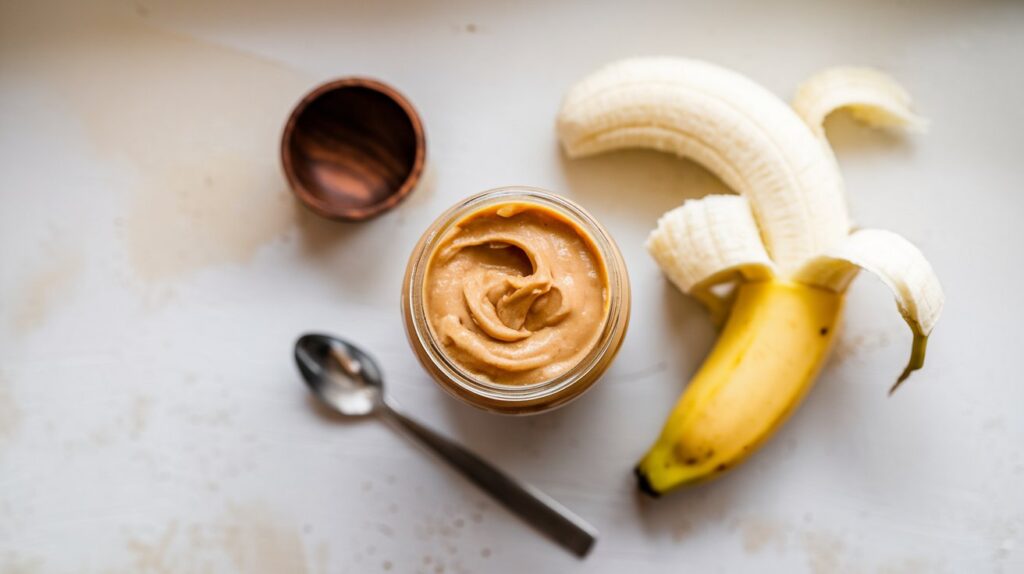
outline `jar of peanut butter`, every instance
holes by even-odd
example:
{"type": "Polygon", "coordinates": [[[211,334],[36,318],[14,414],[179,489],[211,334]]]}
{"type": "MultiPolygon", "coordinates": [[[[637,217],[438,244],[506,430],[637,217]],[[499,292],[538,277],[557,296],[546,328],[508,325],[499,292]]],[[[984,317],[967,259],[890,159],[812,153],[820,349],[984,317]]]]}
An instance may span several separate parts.
{"type": "Polygon", "coordinates": [[[621,345],[630,315],[630,290],[626,267],[617,246],[602,226],[574,202],[534,187],[507,187],[474,195],[449,209],[431,225],[412,252],[403,285],[402,304],[406,332],[418,359],[443,389],[470,404],[491,411],[510,414],[531,414],[556,408],[579,396],[603,374],[621,345]]]}

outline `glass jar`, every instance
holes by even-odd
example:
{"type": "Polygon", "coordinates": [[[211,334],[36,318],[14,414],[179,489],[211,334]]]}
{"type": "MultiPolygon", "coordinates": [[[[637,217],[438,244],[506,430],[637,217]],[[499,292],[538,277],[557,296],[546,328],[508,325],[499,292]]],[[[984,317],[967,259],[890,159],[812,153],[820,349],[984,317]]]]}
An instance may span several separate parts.
{"type": "Polygon", "coordinates": [[[526,187],[505,187],[477,194],[448,209],[426,231],[414,249],[408,264],[402,290],[402,310],[408,339],[420,362],[443,389],[459,399],[482,409],[505,414],[531,414],[550,410],[563,405],[581,395],[604,373],[620,347],[627,328],[630,311],[630,287],[625,263],[618,248],[606,230],[583,209],[571,201],[547,191],[526,187]],[[556,214],[572,224],[603,262],[607,278],[605,298],[606,314],[601,333],[589,353],[567,371],[551,379],[524,385],[500,384],[466,370],[450,357],[429,323],[425,308],[424,288],[429,264],[438,244],[452,226],[483,210],[497,208],[503,204],[532,205],[556,214]]]}

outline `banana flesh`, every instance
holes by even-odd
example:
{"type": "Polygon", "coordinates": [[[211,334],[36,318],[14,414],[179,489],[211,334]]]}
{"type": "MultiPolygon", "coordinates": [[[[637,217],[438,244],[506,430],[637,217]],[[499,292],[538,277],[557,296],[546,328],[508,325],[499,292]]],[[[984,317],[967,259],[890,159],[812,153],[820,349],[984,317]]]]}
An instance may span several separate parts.
{"type": "Polygon", "coordinates": [[[802,120],[778,97],[740,74],[702,61],[667,58],[638,58],[615,63],[601,69],[571,88],[558,115],[557,128],[563,147],[571,158],[631,147],[651,148],[687,157],[705,166],[726,184],[749,200],[768,252],[779,267],[791,271],[803,260],[839,243],[850,231],[842,183],[834,157],[802,120]]]}
{"type": "Polygon", "coordinates": [[[716,320],[726,320],[721,336],[668,419],[659,439],[636,468],[642,489],[655,495],[678,486],[710,479],[737,465],[773,434],[798,405],[826,359],[839,323],[846,289],[862,268],[875,274],[894,292],[899,310],[915,335],[911,359],[896,385],[923,364],[925,344],[941,312],[944,296],[933,270],[916,247],[896,234],[876,229],[851,233],[840,173],[821,124],[835,110],[848,109],[859,119],[875,127],[920,128],[925,123],[911,110],[909,97],[897,83],[880,72],[863,68],[833,68],[816,75],[801,86],[791,108],[762,87],[739,74],[705,62],[670,58],[638,58],[611,64],[578,83],[567,94],[556,124],[566,154],[575,158],[628,147],[649,148],[687,157],[705,166],[741,195],[693,199],[662,216],[647,243],[648,250],[670,280],[681,290],[703,302],[716,320]],[[726,284],[735,286],[729,297],[717,296],[715,287],[726,284]]]}

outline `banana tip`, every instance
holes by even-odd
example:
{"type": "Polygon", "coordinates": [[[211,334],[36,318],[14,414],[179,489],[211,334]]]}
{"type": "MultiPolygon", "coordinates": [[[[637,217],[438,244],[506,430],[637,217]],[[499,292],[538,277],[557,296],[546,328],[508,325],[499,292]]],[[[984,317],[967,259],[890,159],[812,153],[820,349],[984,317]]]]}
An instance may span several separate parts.
{"type": "Polygon", "coordinates": [[[645,473],[644,473],[639,466],[634,469],[634,473],[637,479],[640,491],[653,498],[658,498],[662,495],[654,489],[645,473]]]}

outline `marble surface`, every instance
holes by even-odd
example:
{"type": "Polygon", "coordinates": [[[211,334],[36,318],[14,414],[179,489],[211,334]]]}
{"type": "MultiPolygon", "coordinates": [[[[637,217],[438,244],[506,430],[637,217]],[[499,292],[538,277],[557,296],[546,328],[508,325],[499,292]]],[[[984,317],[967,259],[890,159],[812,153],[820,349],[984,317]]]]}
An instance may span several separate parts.
{"type": "Polygon", "coordinates": [[[4,2],[0,9],[0,573],[397,572],[886,572],[1024,572],[1024,390],[1017,367],[1024,201],[1020,151],[1024,4],[952,2],[707,2],[221,2],[139,0],[89,3],[4,2]],[[864,130],[842,114],[828,122],[857,224],[896,230],[921,246],[945,284],[949,304],[931,342],[928,366],[890,399],[885,391],[906,357],[910,339],[884,286],[867,276],[855,283],[839,348],[803,407],[760,453],[722,480],[656,501],[639,498],[628,470],[652,440],[676,397],[713,342],[714,331],[702,309],[665,283],[641,244],[659,214],[688,198],[727,191],[708,173],[690,163],[648,151],[569,162],[557,150],[552,124],[561,96],[572,82],[609,60],[639,53],[701,57],[735,68],[788,98],[801,80],[829,64],[873,64],[904,82],[932,123],[929,135],[907,137],[864,130]],[[470,193],[511,183],[543,186],[575,199],[603,221],[620,244],[630,266],[635,300],[631,327],[620,356],[603,381],[574,405],[545,416],[501,419],[447,398],[420,370],[404,340],[397,302],[404,261],[423,228],[447,206],[470,193]],[[423,114],[429,145],[427,174],[419,189],[396,210],[370,223],[346,226],[318,220],[294,205],[276,161],[278,133],[292,103],[319,81],[351,73],[377,76],[403,89],[423,114]],[[357,339],[384,363],[394,397],[416,415],[554,496],[594,523],[603,534],[590,558],[581,563],[534,534],[464,481],[380,423],[339,423],[315,410],[290,361],[290,346],[299,333],[315,328],[357,339]]]}

